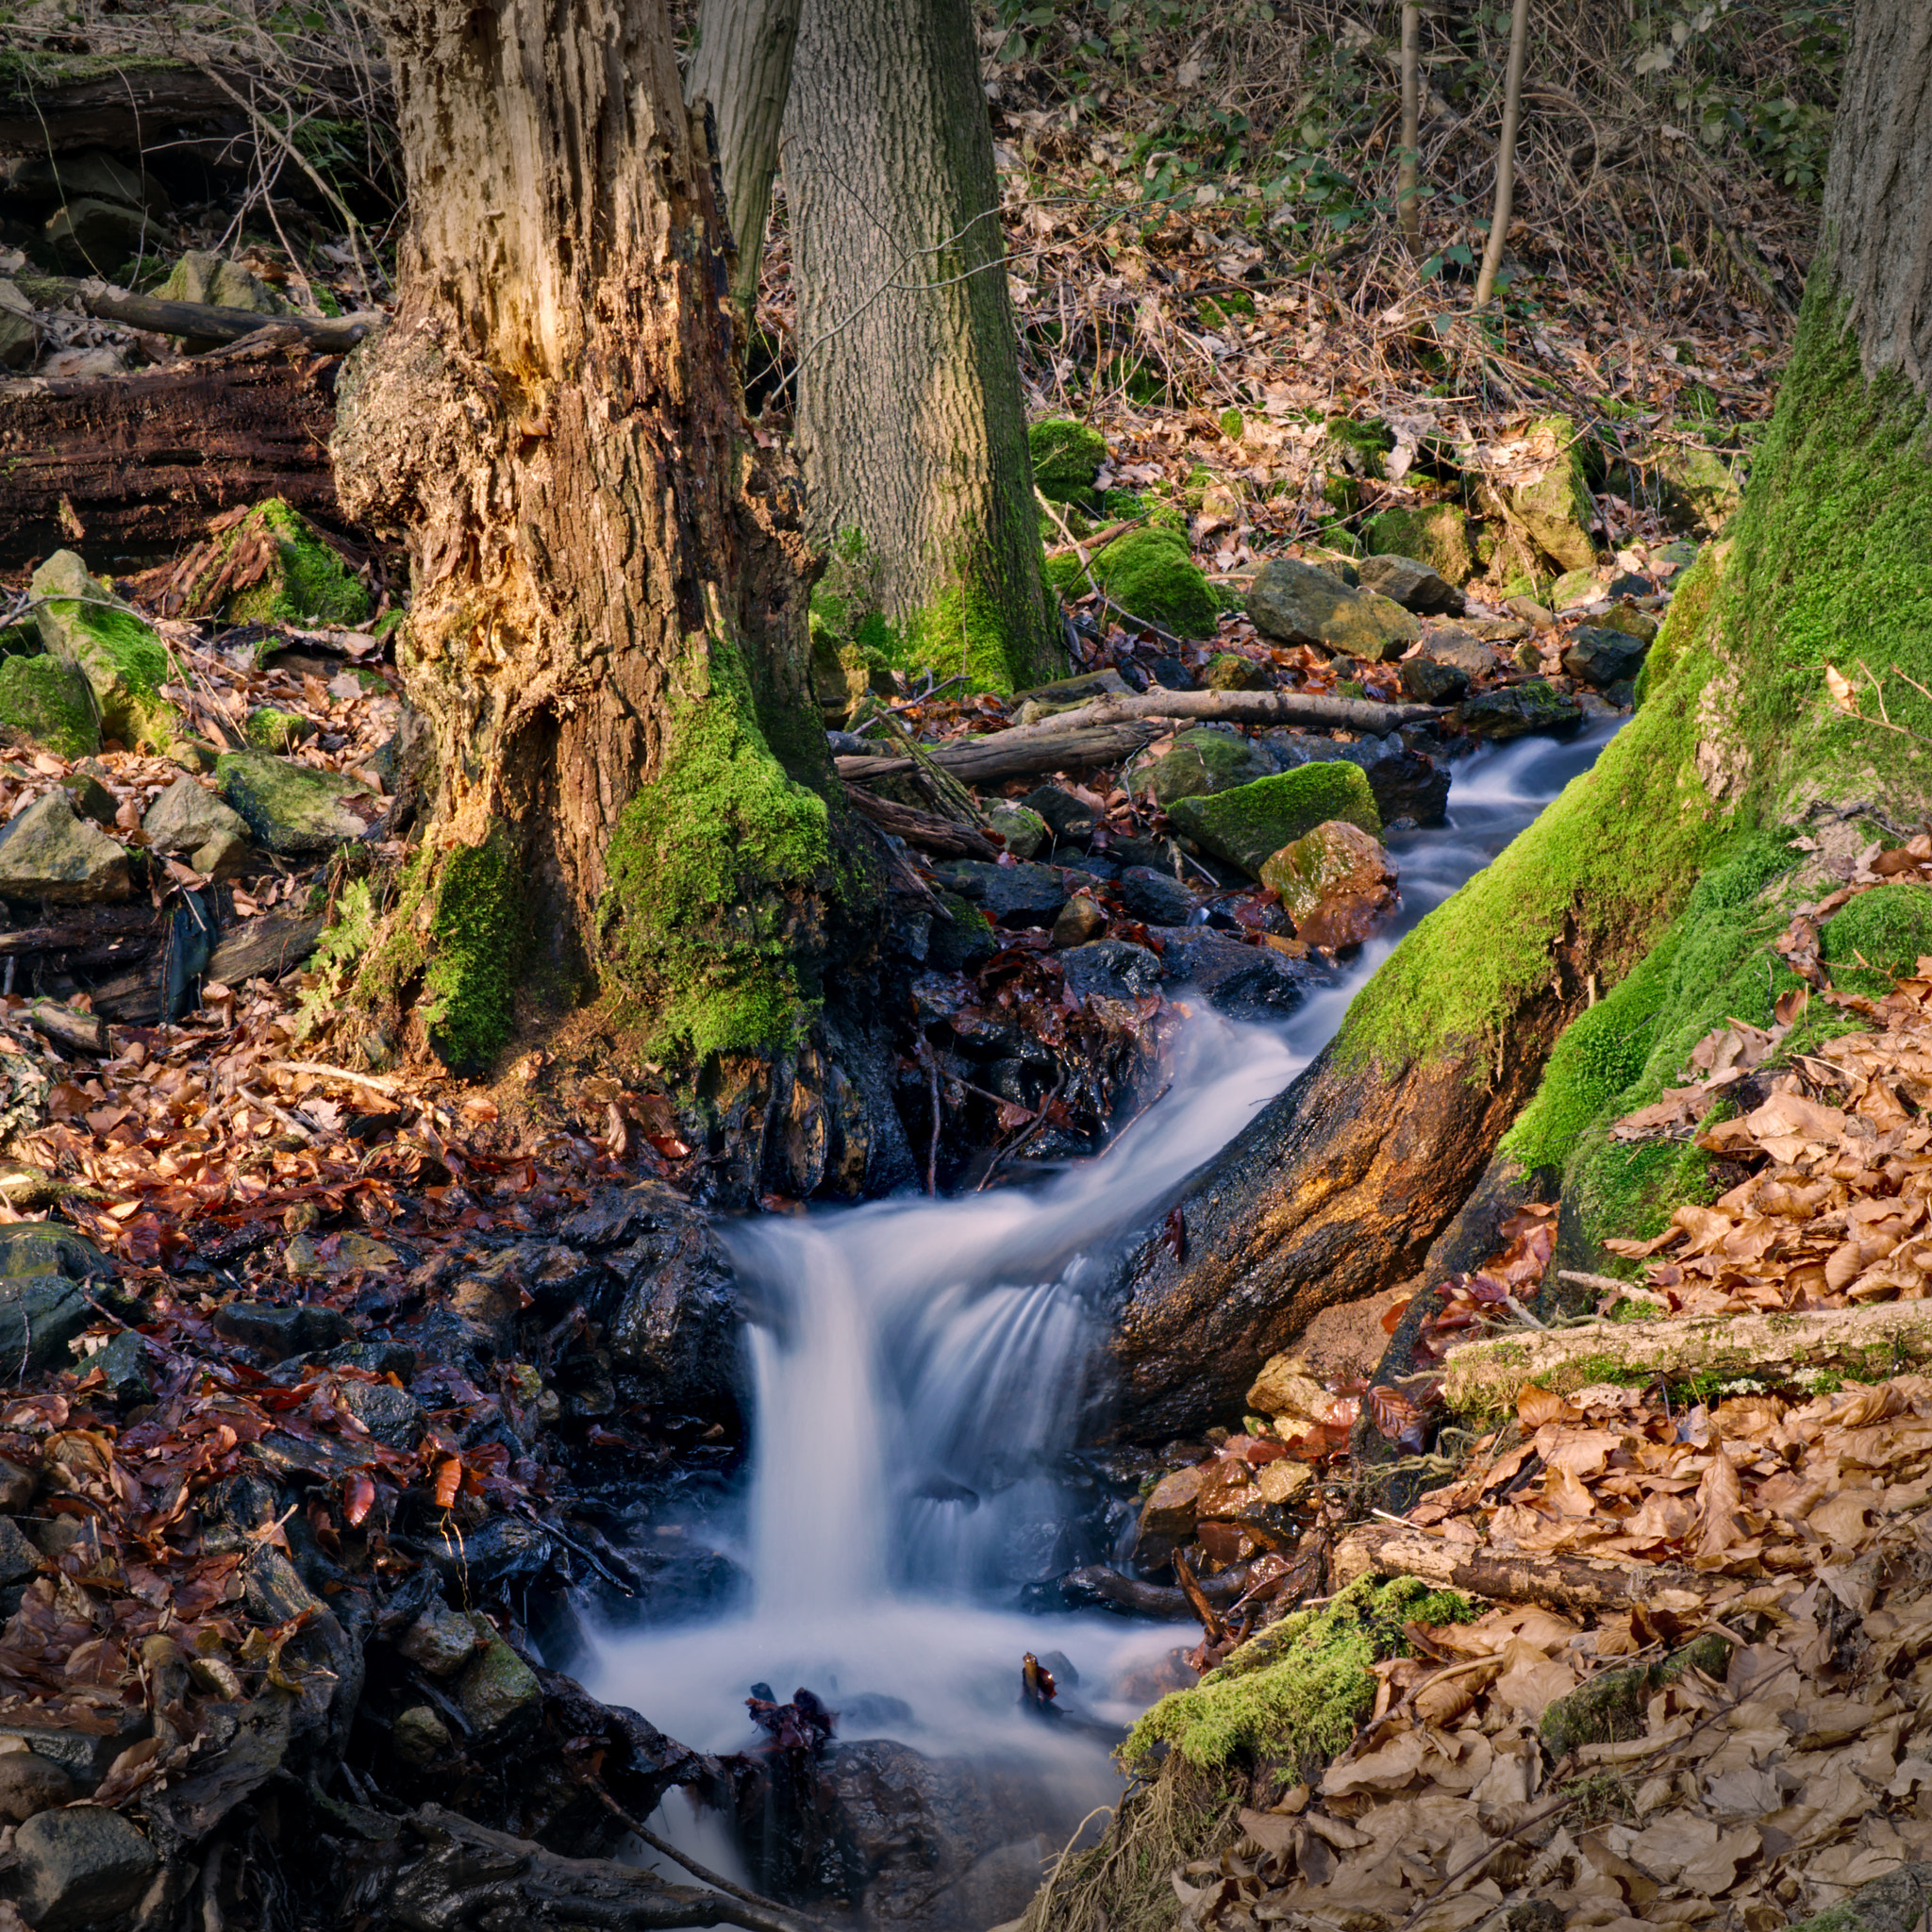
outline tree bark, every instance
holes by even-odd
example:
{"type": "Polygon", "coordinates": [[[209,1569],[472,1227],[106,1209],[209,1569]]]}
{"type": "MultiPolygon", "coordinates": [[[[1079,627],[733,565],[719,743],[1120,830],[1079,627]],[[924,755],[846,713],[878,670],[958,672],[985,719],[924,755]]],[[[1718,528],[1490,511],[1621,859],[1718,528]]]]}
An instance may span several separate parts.
{"type": "Polygon", "coordinates": [[[699,40],[685,78],[686,97],[694,109],[708,102],[713,115],[725,213],[736,245],[737,259],[732,277],[732,297],[748,325],[755,310],[773,178],[777,167],[781,129],[791,79],[802,0],[705,0],[699,18],[699,40]]]}
{"type": "Polygon", "coordinates": [[[493,1],[395,0],[384,8],[411,201],[394,323],[351,359],[333,449],[345,508],[408,537],[416,589],[398,663],[437,754],[432,828],[362,984],[368,997],[416,1001],[425,1038],[454,1062],[485,1060],[506,1039],[525,935],[560,984],[614,983],[644,1000],[649,1034],[668,1055],[761,1047],[793,1031],[819,967],[832,870],[829,761],[804,680],[805,551],[789,477],[746,450],[709,151],[683,103],[663,0],[493,1]]]}
{"type": "Polygon", "coordinates": [[[1410,1276],[1513,1125],[1507,1153],[1563,1174],[1558,1263],[1590,1269],[1602,1236],[1652,1234],[1700,1178],[1653,1179],[1606,1131],[1641,1087],[1594,1089],[1553,1066],[1548,1104],[1526,1115],[1556,1041],[1658,946],[1631,1021],[1650,1055],[1638,1080],[1672,1084],[1690,1041],[1750,998],[1769,1008],[1775,958],[1748,934],[1838,874],[1791,848],[1807,824],[1848,863],[1870,834],[1856,813],[1875,799],[1891,824],[1909,824],[1932,803],[1932,707],[1906,680],[1932,686],[1932,468],[1924,458],[1932,426],[1923,365],[1932,283],[1922,184],[1932,171],[1925,21],[1907,0],[1860,0],[1825,205],[1838,213],[1818,259],[1780,402],[1731,531],[1681,587],[1644,669],[1641,708],[1594,765],[1491,865],[1419,924],[1360,992],[1330,1047],[1172,1202],[1150,1203],[1149,1235],[1122,1271],[1112,1347],[1116,1406],[1095,1427],[1147,1440],[1236,1416],[1253,1374],[1324,1307],[1384,1291],[1410,1276]],[[1884,673],[1890,722],[1918,740],[1835,705],[1824,668],[1838,654],[1884,673]],[[1179,1244],[1155,1232],[1174,1204],[1187,1231],[1179,1244]]]}
{"type": "Polygon", "coordinates": [[[799,426],[812,530],[823,541],[857,536],[882,565],[881,607],[917,658],[1005,690],[1043,682],[1065,669],[1058,609],[1044,589],[991,142],[968,0],[887,0],[868,8],[806,0],[785,125],[785,180],[799,309],[799,426]]]}

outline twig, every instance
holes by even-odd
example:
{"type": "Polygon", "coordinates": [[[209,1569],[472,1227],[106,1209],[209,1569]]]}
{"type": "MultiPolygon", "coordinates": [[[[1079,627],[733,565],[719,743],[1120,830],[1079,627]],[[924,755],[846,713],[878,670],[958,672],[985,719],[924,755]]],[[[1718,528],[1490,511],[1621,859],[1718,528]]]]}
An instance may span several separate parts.
{"type": "Polygon", "coordinates": [[[335,1079],[366,1088],[391,1098],[408,1099],[413,1097],[397,1082],[317,1062],[287,1059],[264,1062],[266,1068],[335,1079]]]}

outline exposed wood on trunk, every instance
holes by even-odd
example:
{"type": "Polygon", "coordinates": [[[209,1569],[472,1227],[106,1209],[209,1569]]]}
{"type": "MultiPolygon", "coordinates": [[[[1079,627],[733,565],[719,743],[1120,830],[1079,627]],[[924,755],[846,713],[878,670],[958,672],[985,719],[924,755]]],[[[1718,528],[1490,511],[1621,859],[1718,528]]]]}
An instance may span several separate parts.
{"type": "Polygon", "coordinates": [[[383,319],[375,314],[323,319],[291,315],[266,316],[257,312],[186,302],[170,301],[120,290],[103,281],[25,274],[14,278],[24,294],[43,308],[74,301],[84,313],[155,333],[219,342],[233,342],[270,327],[292,333],[308,350],[339,355],[352,349],[383,319]]]}
{"type": "Polygon", "coordinates": [[[1337,1542],[1333,1557],[1336,1589],[1344,1588],[1365,1573],[1411,1577],[1498,1602],[1539,1605],[1557,1612],[1619,1610],[1642,1606],[1671,1609],[1693,1608],[1716,1593],[1736,1591],[1735,1581],[1666,1565],[1623,1564],[1592,1557],[1503,1552],[1451,1541],[1391,1524],[1353,1528],[1337,1542]]]}
{"type": "Polygon", "coordinates": [[[924,850],[943,855],[991,860],[997,858],[999,850],[987,837],[948,818],[909,808],[858,787],[847,787],[847,794],[855,808],[881,828],[924,850]]]}
{"type": "Polygon", "coordinates": [[[338,514],[327,447],[333,418],[334,362],[317,368],[306,354],[282,352],[261,358],[213,364],[197,361],[120,376],[62,379],[27,378],[0,383],[0,558],[17,560],[81,541],[103,567],[120,551],[159,551],[197,539],[211,513],[274,495],[325,520],[338,514]]]}
{"type": "Polygon", "coordinates": [[[1564,1392],[1588,1383],[1635,1374],[1674,1376],[1701,1374],[1731,1378],[1829,1366],[1889,1374],[1932,1358],[1932,1302],[1900,1301],[1837,1309],[1754,1314],[1690,1316],[1626,1323],[1601,1322],[1474,1341],[1451,1351],[1444,1363],[1444,1398],[1456,1409],[1491,1408],[1511,1403],[1524,1381],[1564,1392]]]}

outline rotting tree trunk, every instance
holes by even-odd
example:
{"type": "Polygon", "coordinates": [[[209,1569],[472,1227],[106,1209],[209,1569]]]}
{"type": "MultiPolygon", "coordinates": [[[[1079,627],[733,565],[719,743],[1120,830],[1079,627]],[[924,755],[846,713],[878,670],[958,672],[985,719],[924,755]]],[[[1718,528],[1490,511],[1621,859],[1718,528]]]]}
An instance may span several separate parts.
{"type": "Polygon", "coordinates": [[[748,325],[755,309],[773,178],[778,163],[781,128],[790,90],[802,0],[705,0],[699,18],[699,40],[686,75],[685,94],[693,108],[706,102],[712,111],[726,215],[738,256],[732,278],[732,297],[748,325]]]}
{"type": "Polygon", "coordinates": [[[1044,588],[991,134],[968,0],[886,0],[866,8],[805,0],[785,127],[784,168],[799,319],[799,430],[814,535],[861,544],[878,560],[880,606],[913,660],[1008,690],[1048,680],[1065,668],[1058,608],[1044,588]]]}
{"type": "Polygon", "coordinates": [[[1674,1081],[1694,1039],[1731,1014],[1767,1024],[1775,993],[1797,983],[1768,948],[1796,899],[1820,897],[1875,828],[1844,810],[1875,802],[1893,824],[1908,824],[1932,802],[1932,749],[1834,706],[1823,672],[1835,657],[1885,674],[1890,720],[1932,742],[1932,706],[1888,669],[1932,686],[1932,466],[1925,461],[1932,374],[1932,21],[1906,0],[1861,0],[1828,181],[1825,231],[1780,404],[1732,530],[1680,588],[1643,673],[1641,709],[1600,758],[1490,867],[1423,921],[1367,985],[1317,1063],[1181,1192],[1181,1242],[1150,1236],[1125,1265],[1112,1349],[1118,1382],[1112,1432],[1155,1439],[1238,1412],[1248,1381],[1322,1307],[1385,1291],[1409,1276],[1499,1148],[1524,1171],[1562,1170],[1564,1267],[1602,1266],[1588,1245],[1607,1235],[1651,1235],[1703,1177],[1672,1149],[1610,1144],[1606,1125],[1674,1081]],[[1790,842],[1807,823],[1821,850],[1804,858],[1790,842]],[[1594,1007],[1591,1023],[1550,1058],[1558,1036],[1594,1007]]]}
{"type": "Polygon", "coordinates": [[[790,480],[745,441],[710,156],[683,102],[663,0],[496,1],[394,0],[384,8],[412,212],[394,321],[344,372],[333,453],[348,513],[408,537],[415,593],[398,663],[436,754],[431,824],[358,982],[363,998],[410,1005],[429,1041],[456,1064],[481,1062],[505,1041],[526,941],[551,984],[615,988],[645,1014],[645,1040],[667,1058],[768,1046],[791,1035],[813,999],[841,824],[826,808],[833,776],[804,682],[805,551],[790,480]]]}

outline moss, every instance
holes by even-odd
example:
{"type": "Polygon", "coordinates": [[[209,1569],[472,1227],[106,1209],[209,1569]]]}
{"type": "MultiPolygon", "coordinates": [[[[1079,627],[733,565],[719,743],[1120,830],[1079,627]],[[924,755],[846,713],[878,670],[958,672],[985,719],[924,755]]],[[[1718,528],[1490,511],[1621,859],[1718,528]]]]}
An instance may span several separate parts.
{"type": "Polygon", "coordinates": [[[71,760],[97,754],[101,744],[100,725],[92,688],[82,669],[58,658],[44,656],[9,657],[0,661],[0,723],[42,747],[71,760]]]}
{"type": "Polygon", "coordinates": [[[1468,1621],[1476,1613],[1465,1599],[1406,1577],[1383,1583],[1364,1575],[1324,1606],[1293,1613],[1238,1649],[1194,1688],[1167,1695],[1140,1720],[1118,1754],[1129,1767],[1145,1759],[1157,1743],[1166,1742],[1194,1767],[1218,1767],[1243,1752],[1293,1761],[1307,1771],[1344,1749],[1375,1695],[1372,1663],[1408,1652],[1404,1625],[1468,1621]]]}
{"type": "Polygon", "coordinates": [[[102,733],[135,750],[162,751],[180,732],[179,715],[159,691],[176,669],[156,631],[88,573],[81,559],[72,552],[57,552],[37,570],[31,582],[35,596],[45,599],[39,608],[39,625],[49,652],[80,665],[94,691],[102,733]]]}
{"type": "Polygon", "coordinates": [[[1920,958],[1932,954],[1932,891],[1917,884],[1896,883],[1858,895],[1832,916],[1822,928],[1822,951],[1835,987],[1842,991],[1879,996],[1890,991],[1895,980],[1912,974],[1920,958]]]}
{"type": "Polygon", "coordinates": [[[270,707],[258,707],[248,712],[244,724],[244,735],[248,743],[260,749],[279,753],[291,752],[297,744],[316,735],[316,726],[313,721],[303,715],[270,707]]]}
{"type": "Polygon", "coordinates": [[[1287,773],[1261,778],[1217,794],[1176,799],[1169,813],[1174,827],[1210,854],[1258,876],[1262,862],[1288,844],[1328,820],[1343,820],[1380,839],[1382,826],[1372,791],[1360,767],[1347,760],[1330,759],[1304,765],[1287,773]]]}
{"type": "Polygon", "coordinates": [[[335,551],[289,504],[275,498],[258,507],[237,525],[213,568],[219,569],[237,543],[259,531],[271,538],[270,560],[255,582],[227,595],[224,612],[232,622],[291,625],[311,622],[351,627],[366,623],[372,609],[367,591],[335,551]]]}
{"type": "Polygon", "coordinates": [[[1557,1757],[1583,1745],[1629,1740],[1644,1736],[1648,1700],[1693,1667],[1722,1681],[1728,1668],[1730,1646],[1724,1635],[1707,1635],[1653,1665],[1604,1673],[1549,1706],[1539,1726],[1541,1740],[1553,1756],[1557,1757]]]}
{"type": "Polygon", "coordinates": [[[1244,432],[1245,425],[1242,413],[1237,408],[1230,408],[1222,410],[1218,418],[1218,424],[1224,436],[1230,441],[1240,441],[1244,432]]]}
{"type": "Polygon", "coordinates": [[[1393,508],[1378,512],[1364,526],[1365,546],[1370,554],[1405,556],[1431,565],[1447,581],[1460,587],[1475,573],[1476,561],[1468,534],[1468,521],[1458,504],[1441,504],[1412,508],[1393,508]]]}
{"type": "MultiPolygon", "coordinates": [[[[900,662],[938,668],[945,674],[962,673],[974,690],[1010,692],[1053,673],[1060,667],[1036,661],[1027,643],[1012,636],[996,600],[983,591],[974,580],[954,580],[927,607],[908,616],[903,625],[900,662]]],[[[1047,603],[1053,603],[1053,591],[1041,586],[1047,603]]],[[[1058,604],[1054,604],[1054,624],[1058,625],[1058,604]]]]}
{"type": "Polygon", "coordinates": [[[1247,740],[1228,730],[1199,726],[1178,732],[1166,751],[1134,767],[1127,779],[1128,788],[1135,796],[1150,797],[1165,809],[1183,798],[1219,793],[1254,781],[1258,774],[1255,751],[1247,740]]]}
{"type": "Polygon", "coordinates": [[[1089,425],[1071,419],[1056,418],[1035,423],[1027,432],[1034,481],[1043,495],[1056,502],[1090,503],[1094,480],[1108,452],[1103,435],[1089,425]]]}
{"type": "Polygon", "coordinates": [[[715,1053],[779,1048],[800,1038],[817,1006],[818,991],[805,977],[812,908],[830,881],[829,817],[824,800],[791,777],[774,756],[758,724],[746,674],[734,646],[716,635],[695,643],[675,680],[666,746],[657,772],[622,810],[607,854],[608,883],[598,919],[605,948],[621,986],[648,1004],[653,1051],[702,1058],[715,1053]]]}
{"type": "Polygon", "coordinates": [[[429,956],[422,1013],[432,1046],[452,1068],[472,1073],[486,1067],[508,1039],[511,1028],[518,958],[527,927],[521,889],[521,868],[508,835],[499,830],[478,846],[458,846],[441,856],[429,930],[429,956]]]}
{"type": "Polygon", "coordinates": [[[1196,306],[1197,316],[1206,328],[1224,328],[1231,318],[1252,318],[1256,312],[1253,297],[1241,291],[1229,291],[1216,296],[1199,297],[1196,306]]]}
{"type": "Polygon", "coordinates": [[[1094,574],[1110,597],[1136,616],[1186,637],[1208,637],[1214,634],[1219,607],[1205,573],[1191,559],[1184,535],[1156,526],[1127,532],[1092,556],[1094,574]]]}

